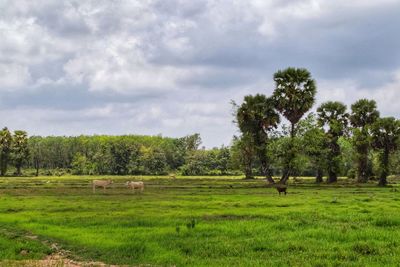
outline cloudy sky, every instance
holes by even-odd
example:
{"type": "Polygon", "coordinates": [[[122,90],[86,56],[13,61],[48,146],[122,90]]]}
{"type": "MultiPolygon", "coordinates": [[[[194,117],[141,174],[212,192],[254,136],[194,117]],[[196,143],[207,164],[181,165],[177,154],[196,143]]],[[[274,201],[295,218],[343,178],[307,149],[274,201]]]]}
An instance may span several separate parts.
{"type": "Polygon", "coordinates": [[[181,136],[197,132],[201,133],[204,145],[208,147],[228,144],[236,130],[232,120],[230,100],[241,101],[243,95],[257,93],[271,94],[273,88],[272,75],[277,70],[291,66],[308,68],[318,83],[318,103],[328,100],[338,100],[350,104],[362,96],[376,99],[382,114],[400,116],[400,0],[155,0],[63,0],[0,0],[0,126],[7,126],[12,129],[26,129],[30,134],[51,135],[107,134],[162,134],[166,136],[181,136]]]}

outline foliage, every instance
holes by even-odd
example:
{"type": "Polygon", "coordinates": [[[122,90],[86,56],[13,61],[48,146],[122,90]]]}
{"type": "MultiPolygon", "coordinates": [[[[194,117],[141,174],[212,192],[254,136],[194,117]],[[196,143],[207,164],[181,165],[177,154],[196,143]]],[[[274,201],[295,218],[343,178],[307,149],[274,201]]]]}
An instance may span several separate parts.
{"type": "Polygon", "coordinates": [[[352,112],[349,119],[352,126],[353,136],[353,141],[355,148],[357,152],[357,176],[359,182],[367,182],[368,178],[371,174],[369,171],[370,167],[370,162],[368,158],[368,154],[371,143],[371,136],[369,132],[369,129],[374,122],[379,118],[379,113],[377,109],[375,100],[360,99],[351,106],[352,112]]]}
{"type": "Polygon", "coordinates": [[[255,160],[256,154],[255,147],[253,144],[253,139],[247,135],[243,135],[239,137],[234,136],[232,147],[231,149],[232,153],[232,160],[233,166],[242,169],[246,179],[254,178],[253,173],[253,168],[255,160]]]}
{"type": "Polygon", "coordinates": [[[387,176],[389,173],[389,157],[391,153],[395,151],[398,147],[400,136],[400,122],[393,117],[379,118],[371,127],[372,137],[372,146],[380,152],[380,166],[381,172],[380,176],[379,185],[383,186],[387,184],[387,176]]]}
{"type": "Polygon", "coordinates": [[[296,134],[296,125],[303,116],[307,112],[311,109],[315,101],[316,87],[315,81],[313,80],[309,71],[303,68],[293,68],[289,67],[288,69],[277,71],[274,75],[274,80],[276,85],[273,94],[273,98],[275,102],[276,108],[290,123],[291,125],[290,133],[291,141],[286,149],[286,153],[284,159],[285,166],[281,181],[282,183],[286,183],[293,169],[294,161],[297,153],[294,139],[296,134]]]}
{"type": "Polygon", "coordinates": [[[254,147],[255,152],[261,164],[262,172],[270,182],[274,183],[270,169],[270,163],[267,157],[266,147],[268,142],[268,133],[272,130],[276,128],[280,121],[279,115],[274,108],[275,104],[273,98],[268,98],[264,95],[258,94],[254,96],[250,95],[244,97],[243,103],[239,106],[237,106],[236,115],[236,121],[241,132],[248,140],[254,147]]]}
{"type": "Polygon", "coordinates": [[[276,107],[279,112],[281,112],[286,119],[293,124],[295,124],[302,118],[305,113],[311,109],[315,101],[316,87],[315,81],[312,79],[309,71],[303,68],[292,68],[290,67],[286,69],[277,71],[274,75],[274,80],[276,85],[273,97],[276,102],[276,107]]]}
{"type": "Polygon", "coordinates": [[[300,132],[302,137],[301,146],[302,151],[309,157],[314,170],[315,170],[316,182],[322,182],[324,170],[327,168],[329,151],[328,140],[322,128],[318,124],[316,116],[312,112],[305,120],[301,121],[300,126],[300,132]]]}
{"type": "Polygon", "coordinates": [[[324,103],[317,109],[318,119],[319,126],[326,130],[326,137],[329,143],[328,163],[327,170],[329,178],[328,177],[328,182],[336,182],[338,174],[340,171],[340,159],[341,153],[340,146],[338,142],[339,138],[344,135],[347,129],[348,119],[348,115],[346,112],[346,106],[340,102],[329,101],[324,103]]]}
{"type": "Polygon", "coordinates": [[[16,168],[16,175],[21,175],[21,169],[23,164],[29,159],[29,154],[28,139],[27,132],[18,130],[14,132],[14,133],[12,145],[12,158],[16,168]]]}
{"type": "Polygon", "coordinates": [[[71,165],[72,170],[72,174],[80,175],[85,174],[93,174],[93,165],[85,156],[80,153],[77,153],[74,157],[72,162],[71,165]]]}
{"type": "Polygon", "coordinates": [[[12,136],[10,132],[7,127],[4,127],[0,132],[0,175],[3,176],[6,174],[8,165],[9,164],[10,156],[12,149],[12,136]]]}

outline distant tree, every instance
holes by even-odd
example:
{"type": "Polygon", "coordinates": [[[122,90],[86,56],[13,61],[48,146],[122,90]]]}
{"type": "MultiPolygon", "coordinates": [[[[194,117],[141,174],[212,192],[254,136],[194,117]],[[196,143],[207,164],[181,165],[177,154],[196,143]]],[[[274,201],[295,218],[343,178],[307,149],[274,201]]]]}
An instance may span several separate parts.
{"type": "Polygon", "coordinates": [[[131,148],[130,144],[123,139],[118,139],[116,140],[110,144],[110,152],[112,160],[112,164],[111,169],[112,174],[120,175],[124,175],[128,174],[128,166],[130,158],[131,152],[131,148]]]}
{"type": "Polygon", "coordinates": [[[27,161],[29,157],[29,153],[28,140],[27,132],[19,130],[15,131],[14,132],[12,147],[12,158],[14,162],[16,169],[16,173],[17,175],[21,175],[21,169],[23,164],[27,161]]]}
{"type": "Polygon", "coordinates": [[[42,162],[44,159],[43,146],[42,142],[43,142],[42,137],[38,136],[34,136],[29,138],[28,143],[30,154],[30,160],[32,165],[35,169],[36,171],[35,175],[38,176],[40,168],[41,168],[42,162]]]}
{"type": "Polygon", "coordinates": [[[138,174],[143,174],[144,172],[144,167],[142,163],[143,155],[142,156],[142,151],[144,151],[144,149],[142,149],[140,145],[134,144],[131,149],[131,153],[128,166],[129,172],[129,174],[137,175],[138,174]]]}
{"type": "MultiPolygon", "coordinates": [[[[354,164],[354,160],[356,157],[356,153],[354,145],[352,140],[347,135],[343,135],[345,136],[341,136],[338,140],[338,143],[340,147],[341,154],[340,159],[340,170],[338,173],[349,178],[355,178],[357,166],[354,164]]],[[[367,171],[372,174],[372,172],[371,168],[367,171]]],[[[369,169],[373,166],[368,166],[369,169]]]]}
{"type": "Polygon", "coordinates": [[[254,178],[253,173],[253,168],[256,155],[255,147],[253,143],[253,139],[245,134],[239,137],[234,137],[232,146],[231,150],[233,165],[238,166],[243,170],[246,179],[250,179],[254,178]]]}
{"type": "Polygon", "coordinates": [[[218,148],[217,158],[216,156],[217,165],[216,168],[220,171],[222,175],[227,174],[229,166],[230,159],[231,155],[229,147],[222,146],[219,150],[218,148]]]}
{"type": "Polygon", "coordinates": [[[328,154],[328,183],[337,182],[337,176],[340,171],[340,159],[341,153],[340,146],[338,142],[339,138],[344,135],[348,124],[348,115],[346,112],[346,106],[340,102],[329,101],[324,103],[317,109],[319,126],[326,129],[327,127],[326,136],[329,141],[329,146],[330,150],[328,154]]]}
{"type": "Polygon", "coordinates": [[[202,142],[201,137],[199,133],[196,133],[192,135],[188,135],[180,139],[184,140],[183,141],[185,145],[185,149],[188,151],[198,150],[202,142]]]}
{"type": "Polygon", "coordinates": [[[185,161],[185,163],[181,168],[181,174],[184,175],[206,175],[210,171],[209,166],[209,156],[206,150],[198,150],[196,151],[191,151],[188,155],[185,161]]]}
{"type": "Polygon", "coordinates": [[[143,174],[150,174],[161,175],[166,173],[167,172],[166,167],[166,158],[165,154],[161,149],[153,147],[146,147],[142,146],[140,152],[141,156],[140,161],[143,167],[143,174]]]}
{"type": "Polygon", "coordinates": [[[274,107],[274,102],[272,98],[268,98],[264,95],[258,94],[254,96],[250,95],[244,97],[244,101],[241,105],[237,107],[236,114],[236,121],[240,130],[244,136],[252,139],[252,142],[255,147],[255,151],[261,164],[262,172],[270,183],[274,183],[267,156],[267,151],[268,133],[275,128],[276,128],[280,121],[280,118],[274,107]]]}
{"type": "Polygon", "coordinates": [[[78,152],[77,155],[76,153],[71,164],[72,170],[72,174],[80,175],[87,174],[93,174],[92,171],[92,165],[90,161],[88,160],[86,156],[78,152]]]}
{"type": "Polygon", "coordinates": [[[280,182],[285,184],[291,174],[292,165],[296,154],[294,140],[296,133],[296,125],[306,112],[310,110],[315,102],[316,86],[315,82],[312,78],[310,73],[307,69],[301,68],[292,68],[290,67],[284,70],[280,70],[274,74],[274,79],[276,86],[273,95],[276,105],[276,109],[290,122],[291,126],[290,132],[291,144],[286,154],[285,161],[285,165],[282,177],[280,182]]]}
{"type": "Polygon", "coordinates": [[[389,160],[390,154],[398,148],[398,144],[400,139],[400,122],[393,117],[379,118],[371,127],[372,137],[372,144],[374,148],[380,152],[380,170],[381,172],[379,182],[379,186],[385,186],[387,183],[387,177],[389,173],[389,160]]]}
{"type": "Polygon", "coordinates": [[[371,126],[379,117],[379,112],[377,109],[375,100],[360,99],[351,106],[352,112],[350,116],[350,122],[352,126],[353,136],[353,143],[357,153],[357,176],[358,182],[367,182],[368,178],[368,167],[369,163],[368,156],[369,149],[371,145],[371,136],[369,130],[371,126]]]}
{"type": "Polygon", "coordinates": [[[323,182],[323,176],[324,170],[327,166],[327,157],[329,152],[328,141],[324,132],[322,128],[318,124],[315,116],[312,112],[306,119],[301,122],[302,132],[303,130],[301,143],[302,151],[310,158],[312,166],[315,170],[316,183],[320,183],[323,182]]]}
{"type": "Polygon", "coordinates": [[[7,127],[4,127],[0,132],[0,175],[3,176],[6,174],[8,165],[9,164],[10,156],[12,149],[12,136],[10,132],[7,127]]]}

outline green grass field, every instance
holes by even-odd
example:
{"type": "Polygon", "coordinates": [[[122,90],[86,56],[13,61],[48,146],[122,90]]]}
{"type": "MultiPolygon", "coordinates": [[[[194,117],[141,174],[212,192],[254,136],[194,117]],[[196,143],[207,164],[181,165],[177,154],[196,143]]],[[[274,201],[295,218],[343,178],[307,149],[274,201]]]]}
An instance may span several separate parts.
{"type": "Polygon", "coordinates": [[[10,177],[0,179],[0,261],[8,260],[42,259],[56,250],[49,245],[57,243],[57,248],[68,252],[68,258],[83,261],[95,260],[110,264],[160,266],[386,266],[398,266],[400,262],[400,194],[395,179],[389,187],[379,188],[373,184],[355,185],[343,179],[334,185],[314,185],[312,179],[303,179],[289,186],[288,195],[279,196],[274,188],[266,188],[263,180],[246,181],[236,178],[223,177],[217,178],[180,178],[176,179],[141,177],[145,182],[146,188],[143,194],[134,194],[122,186],[129,177],[114,177],[114,185],[105,192],[99,189],[94,195],[88,181],[99,177],[69,177],[14,178],[10,177]]]}

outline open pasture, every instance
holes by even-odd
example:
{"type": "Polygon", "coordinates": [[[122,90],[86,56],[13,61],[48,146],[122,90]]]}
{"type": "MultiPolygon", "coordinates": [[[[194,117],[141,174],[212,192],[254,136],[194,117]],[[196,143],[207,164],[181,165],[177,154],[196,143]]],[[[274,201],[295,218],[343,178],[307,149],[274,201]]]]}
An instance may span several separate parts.
{"type": "Polygon", "coordinates": [[[89,181],[100,177],[53,177],[21,178],[9,177],[0,179],[0,261],[18,264],[19,260],[38,260],[58,251],[64,251],[69,258],[81,261],[98,261],[110,264],[162,266],[381,266],[397,266],[400,260],[400,192],[394,179],[389,187],[380,188],[373,184],[357,185],[343,179],[333,185],[315,185],[311,179],[302,179],[289,185],[288,194],[279,196],[274,188],[266,188],[263,180],[244,180],[226,177],[219,178],[199,177],[170,179],[163,177],[130,178],[126,177],[113,177],[114,184],[104,192],[100,188],[94,195],[89,181]],[[144,193],[133,193],[122,184],[128,180],[144,180],[145,188],[144,193]]]}

